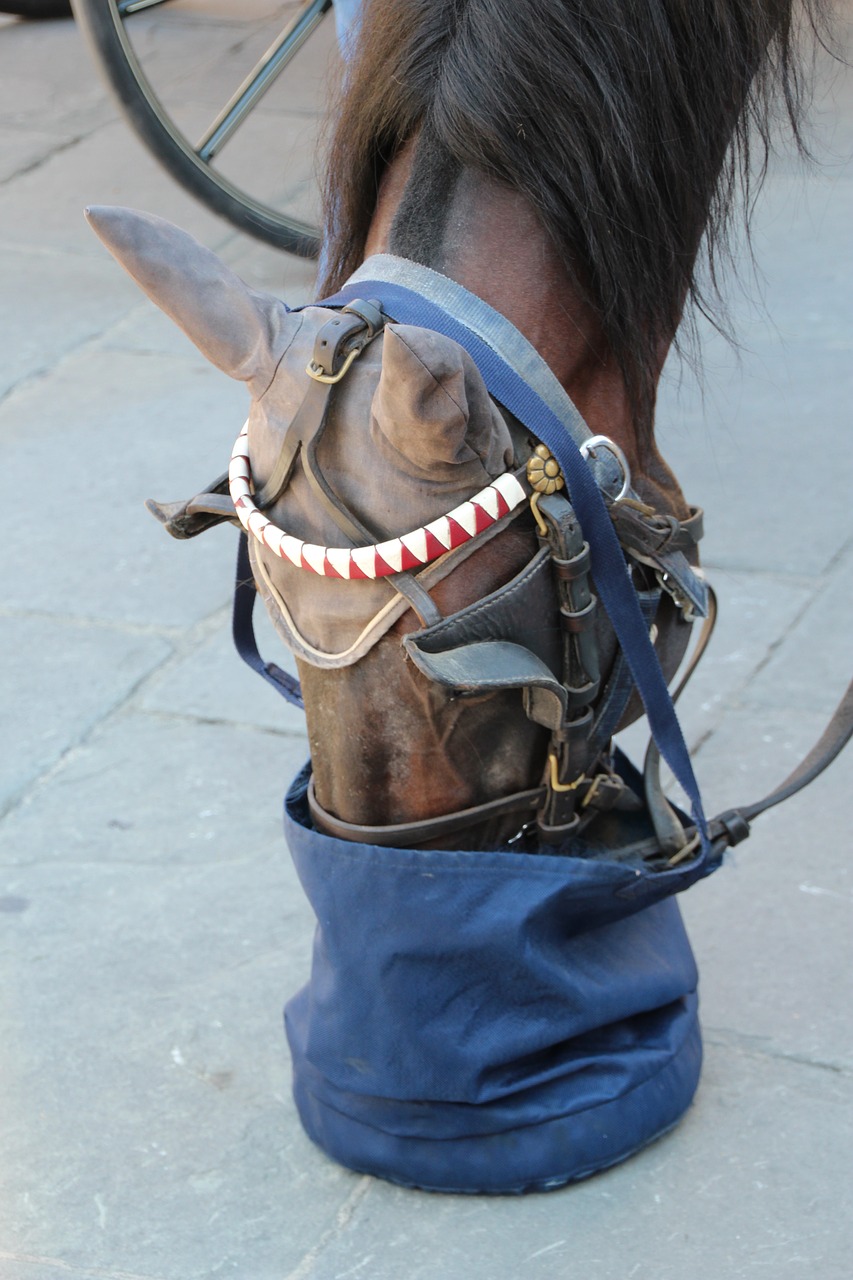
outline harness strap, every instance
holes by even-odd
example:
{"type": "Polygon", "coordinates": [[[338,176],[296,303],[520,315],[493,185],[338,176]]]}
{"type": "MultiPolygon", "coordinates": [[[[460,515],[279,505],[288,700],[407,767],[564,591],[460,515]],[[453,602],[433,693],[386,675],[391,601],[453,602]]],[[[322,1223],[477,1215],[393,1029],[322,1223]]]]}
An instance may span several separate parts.
{"type": "Polygon", "coordinates": [[[241,530],[238,547],[235,590],[232,615],[232,637],[239,656],[255,671],[271,684],[273,688],[291,704],[304,710],[304,703],[299,681],[276,664],[265,662],[259,651],[253,625],[253,614],[257,593],[248,553],[248,539],[241,530]]]}
{"type": "Polygon", "coordinates": [[[288,485],[297,456],[304,441],[322,434],[328,410],[332,384],[324,384],[311,379],[305,394],[285,433],[272,473],[254,497],[255,504],[261,511],[271,507],[282,495],[288,485]]]}
{"type": "MultiPolygon", "coordinates": [[[[482,805],[414,823],[372,827],[347,823],[322,809],[310,789],[309,796],[313,814],[326,831],[342,837],[382,846],[406,847],[463,830],[486,819],[511,813],[537,810],[544,800],[547,789],[543,786],[488,802],[482,805]]],[[[789,798],[813,781],[837,756],[853,735],[853,685],[851,681],[827,728],[810,752],[781,785],[758,802],[724,811],[709,822],[709,833],[716,854],[746,838],[750,833],[750,823],[764,811],[789,798]]],[[[290,703],[303,709],[304,705],[298,681],[275,664],[265,662],[259,652],[253,626],[253,611],[257,595],[249,561],[246,535],[242,534],[239,541],[232,630],[235,646],[240,657],[290,703]]],[[[659,840],[636,842],[632,848],[637,855],[652,858],[660,849],[659,840]]],[[[676,691],[677,697],[686,682],[686,676],[676,691]]],[[[693,847],[687,832],[687,851],[693,847]]],[[[695,654],[688,675],[698,660],[695,654]]],[[[679,853],[667,865],[674,866],[679,853]]]]}
{"type": "MultiPolygon", "coordinates": [[[[317,447],[325,429],[332,391],[341,379],[353,356],[359,354],[384,328],[385,318],[380,309],[360,300],[325,323],[317,333],[306,393],[287,429],[271,475],[253,499],[260,511],[271,506],[284,494],[296,460],[301,450],[303,470],[317,500],[336,525],[354,544],[377,541],[376,537],[342,502],[323,475],[317,459],[317,447]]],[[[427,592],[408,571],[392,576],[388,584],[407,600],[425,626],[440,620],[442,615],[427,592]]]]}
{"type": "Polygon", "coordinates": [[[548,548],[555,569],[557,602],[561,636],[561,677],[567,696],[567,722],[553,735],[548,758],[548,795],[538,819],[540,835],[549,842],[559,844],[580,827],[581,786],[594,760],[590,747],[593,722],[591,706],[600,689],[600,672],[594,627],[597,603],[589,584],[589,548],[571,504],[562,493],[556,492],[550,495],[540,494],[536,508],[540,543],[548,548]]]}
{"type": "MultiPolygon", "coordinates": [[[[662,851],[671,856],[681,855],[689,843],[680,819],[664,793],[660,775],[660,754],[655,743],[651,738],[646,753],[643,772],[644,793],[649,814],[662,851]]],[[[673,695],[673,703],[677,701],[702,658],[713,633],[718,615],[717,595],[709,585],[708,592],[708,611],[689,661],[673,695]]]]}
{"type": "Polygon", "coordinates": [[[312,819],[319,828],[332,836],[380,846],[406,848],[454,834],[490,819],[513,813],[532,813],[540,807],[544,799],[546,790],[544,786],[511,794],[479,805],[415,822],[376,826],[348,823],[327,812],[317,801],[312,777],[308,784],[307,799],[312,819]]]}
{"type": "Polygon", "coordinates": [[[612,505],[611,514],[621,545],[635,557],[653,565],[657,563],[655,558],[671,551],[694,552],[703,536],[704,514],[701,508],[691,506],[689,518],[681,522],[674,516],[663,515],[630,500],[623,500],[612,505]]]}
{"type": "MultiPolygon", "coordinates": [[[[433,329],[459,342],[474,359],[490,393],[548,446],[562,469],[573,505],[590,546],[592,572],[598,593],[611,621],[644,704],[651,731],[669,767],[687,795],[705,855],[710,852],[707,827],[697,783],[686,746],[656,654],[650,642],[620,543],[594,475],[580,451],[577,438],[588,439],[590,429],[543,359],[511,323],[477,297],[440,274],[410,262],[384,255],[369,259],[327,304],[347,303],[356,292],[368,292],[398,321],[433,329]]],[[[667,572],[678,581],[699,612],[704,612],[705,589],[689,568],[682,552],[667,553],[667,572]],[[685,568],[693,581],[683,578],[685,568]]]]}
{"type": "Polygon", "coordinates": [[[837,756],[853,736],[853,681],[852,679],[826,728],[811,750],[779,786],[759,801],[726,811],[714,819],[712,826],[718,826],[726,832],[729,844],[735,844],[749,834],[749,824],[760,814],[786,800],[811,783],[837,756]]]}
{"type": "MultiPolygon", "coordinates": [[[[307,794],[311,817],[321,829],[334,836],[374,845],[405,848],[453,834],[492,818],[514,812],[537,811],[546,797],[547,787],[517,793],[477,806],[419,822],[375,826],[347,823],[324,810],[315,799],[312,780],[307,794]]],[[[826,730],[809,753],[781,785],[760,801],[721,813],[709,822],[709,832],[715,857],[749,836],[751,822],[761,813],[791,797],[813,781],[837,756],[853,735],[853,684],[852,680],[826,730]]],[[[621,858],[630,855],[652,861],[663,851],[656,832],[655,839],[638,840],[612,851],[621,858]]],[[[683,834],[686,846],[663,864],[663,869],[674,867],[693,851],[697,840],[695,831],[692,840],[683,834]]]]}

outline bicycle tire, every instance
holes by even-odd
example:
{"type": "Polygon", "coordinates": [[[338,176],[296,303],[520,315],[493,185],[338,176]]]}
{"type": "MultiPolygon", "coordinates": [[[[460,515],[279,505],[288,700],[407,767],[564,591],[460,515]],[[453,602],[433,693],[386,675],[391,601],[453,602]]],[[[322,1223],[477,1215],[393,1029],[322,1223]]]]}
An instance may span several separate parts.
{"type": "Polygon", "coordinates": [[[70,0],[16,0],[4,0],[0,5],[0,12],[36,20],[70,16],[72,12],[70,0]]]}
{"type": "MultiPolygon", "coordinates": [[[[215,213],[259,240],[302,257],[317,257],[320,246],[319,230],[308,223],[270,207],[241,189],[201,160],[190,142],[171,119],[155,93],[136,56],[125,31],[115,0],[71,0],[75,18],[95,60],[104,75],[126,119],[147,147],[177,182],[215,213]]],[[[331,7],[331,0],[323,0],[322,15],[331,7]]]]}

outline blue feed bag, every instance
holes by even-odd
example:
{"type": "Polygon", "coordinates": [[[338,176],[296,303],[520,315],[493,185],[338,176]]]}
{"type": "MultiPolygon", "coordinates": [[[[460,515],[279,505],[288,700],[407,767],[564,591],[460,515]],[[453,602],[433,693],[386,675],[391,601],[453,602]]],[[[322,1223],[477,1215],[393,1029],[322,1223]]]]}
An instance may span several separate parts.
{"type": "Polygon", "coordinates": [[[534,854],[390,849],[332,838],[314,830],[307,807],[308,766],[293,783],[286,800],[285,831],[298,873],[317,918],[311,980],[285,1007],[286,1028],[293,1056],[295,1101],[308,1135],[341,1164],[400,1184],[450,1192],[509,1193],[556,1187],[607,1167],[630,1155],[672,1127],[692,1101],[701,1067],[696,965],[672,892],[696,879],[696,866],[673,872],[648,872],[610,861],[534,854]]]}

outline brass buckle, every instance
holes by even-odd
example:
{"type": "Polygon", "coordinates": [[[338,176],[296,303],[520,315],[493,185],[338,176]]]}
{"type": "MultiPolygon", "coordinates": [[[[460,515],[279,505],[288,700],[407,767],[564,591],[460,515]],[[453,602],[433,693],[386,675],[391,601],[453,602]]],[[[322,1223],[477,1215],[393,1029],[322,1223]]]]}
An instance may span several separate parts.
{"type": "Polygon", "coordinates": [[[355,299],[320,328],[317,333],[312,357],[305,370],[313,380],[325,385],[334,385],[343,379],[355,359],[373,339],[383,332],[386,318],[378,301],[355,299]],[[353,344],[347,354],[342,353],[349,342],[353,344]],[[335,370],[335,365],[339,358],[343,360],[339,369],[335,370]]]}
{"type": "Polygon", "coordinates": [[[363,348],[362,346],[356,346],[346,356],[340,368],[337,372],[330,374],[325,373],[322,366],[318,364],[312,359],[306,367],[307,374],[317,382],[327,385],[332,385],[341,381],[363,348]]]}
{"type": "Polygon", "coordinates": [[[551,790],[555,792],[562,793],[570,792],[576,790],[583,782],[588,780],[585,774],[581,773],[573,782],[566,784],[560,783],[558,774],[559,764],[558,759],[555,753],[551,752],[548,757],[549,767],[549,785],[551,790]]]}
{"type": "Polygon", "coordinates": [[[589,789],[581,802],[581,808],[585,808],[593,802],[601,786],[604,781],[609,779],[614,775],[607,773],[599,773],[594,778],[589,789]]]}

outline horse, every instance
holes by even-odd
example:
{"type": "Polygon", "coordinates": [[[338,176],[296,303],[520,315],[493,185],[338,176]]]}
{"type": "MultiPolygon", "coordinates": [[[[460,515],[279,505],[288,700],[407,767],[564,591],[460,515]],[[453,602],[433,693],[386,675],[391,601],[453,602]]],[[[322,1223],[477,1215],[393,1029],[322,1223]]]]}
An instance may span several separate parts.
{"type": "MultiPolygon", "coordinates": [[[[653,701],[625,650],[619,604],[626,590],[661,684],[681,663],[696,615],[705,614],[700,650],[714,612],[697,567],[702,514],[688,504],[654,440],[655,393],[663,365],[692,308],[713,312],[715,282],[737,204],[761,175],[779,95],[799,143],[806,81],[796,39],[804,25],[823,38],[819,0],[373,0],[364,12],[345,78],[327,163],[325,263],[320,302],[295,311],[247,287],[210,252],[162,220],[124,210],[91,209],[90,222],[124,267],[220,369],[247,384],[251,406],[227,471],[189,502],[150,505],[171,534],[188,538],[227,518],[247,531],[250,562],[241,562],[237,602],[257,591],[299,665],[313,770],[291,786],[285,817],[291,850],[319,921],[311,982],[286,1007],[297,1106],[309,1135],[349,1167],[429,1189],[502,1192],[555,1187],[622,1159],[672,1126],[692,1100],[701,1064],[695,966],[672,894],[718,867],[724,846],[746,836],[750,818],[815,776],[814,758],[767,800],[704,825],[699,809],[692,836],[660,791],[653,748],[642,780],[612,753],[612,733],[635,717],[653,701]],[[478,315],[577,431],[605,524],[586,500],[587,471],[488,378],[466,344],[369,294],[398,274],[478,315]],[[618,552],[601,573],[592,524],[618,552]]],[[[822,765],[853,728],[853,691],[847,691],[846,727],[822,765]]],[[[292,685],[250,653],[251,661],[295,696],[292,685]]]]}
{"type": "MultiPolygon", "coordinates": [[[[755,140],[767,148],[776,87],[798,139],[804,82],[794,40],[797,15],[818,28],[819,6],[790,0],[642,0],[601,0],[593,5],[564,0],[387,0],[367,5],[339,104],[326,175],[326,267],[320,295],[332,295],[366,257],[389,253],[442,273],[496,309],[534,346],[595,434],[615,442],[633,478],[635,500],[652,516],[685,530],[694,515],[653,440],[656,383],[689,304],[710,309],[698,263],[704,236],[712,287],[738,193],[749,189],[755,140]]],[[[514,794],[529,796],[548,774],[549,733],[524,715],[517,692],[505,690],[464,696],[425,677],[402,642],[425,624],[457,613],[516,578],[539,550],[534,519],[517,512],[463,560],[428,570],[401,595],[401,574],[373,582],[311,579],[254,542],[251,556],[259,589],[281,633],[297,654],[311,746],[315,821],[340,829],[409,828],[454,811],[475,815],[464,829],[466,847],[484,848],[513,837],[522,825],[518,808],[492,815],[489,805],[514,794]]],[[[387,539],[404,533],[408,514],[424,525],[519,461],[531,448],[491,404],[477,371],[447,341],[391,324],[366,350],[330,400],[312,457],[327,481],[313,482],[304,449],[268,514],[274,523],[317,545],[387,539]]],[[[255,486],[268,480],[301,397],[317,326],[308,310],[289,317],[277,301],[252,294],[223,270],[158,231],[146,237],[92,215],[95,226],[152,297],[180,323],[205,354],[251,388],[248,441],[255,486]]],[[[687,647],[691,616],[663,591],[651,623],[663,672],[670,677],[687,647]]],[[[605,690],[618,650],[606,617],[597,618],[595,687],[605,690]]],[[[641,592],[655,585],[649,567],[636,560],[631,571],[641,592]]],[[[633,696],[613,731],[642,710],[633,696]]]]}

